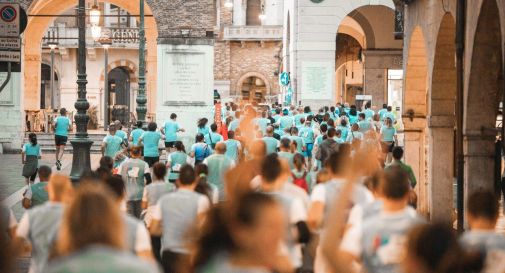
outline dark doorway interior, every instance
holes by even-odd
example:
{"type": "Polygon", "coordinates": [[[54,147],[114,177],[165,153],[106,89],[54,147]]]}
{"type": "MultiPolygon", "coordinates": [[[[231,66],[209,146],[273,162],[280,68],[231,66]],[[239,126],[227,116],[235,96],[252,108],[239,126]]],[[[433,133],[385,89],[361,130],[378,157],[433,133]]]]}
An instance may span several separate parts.
{"type": "Polygon", "coordinates": [[[123,67],[116,67],[109,72],[108,79],[109,89],[108,104],[110,109],[110,113],[111,121],[115,120],[119,120],[125,125],[129,124],[130,102],[130,83],[129,72],[123,67]]]}

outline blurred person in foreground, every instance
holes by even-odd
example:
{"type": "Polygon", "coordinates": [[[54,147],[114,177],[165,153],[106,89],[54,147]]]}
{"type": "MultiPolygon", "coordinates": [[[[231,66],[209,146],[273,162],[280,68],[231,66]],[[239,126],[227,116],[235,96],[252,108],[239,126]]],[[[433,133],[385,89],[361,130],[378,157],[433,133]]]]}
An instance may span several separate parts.
{"type": "Polygon", "coordinates": [[[45,269],[45,273],[65,273],[69,272],[78,273],[92,272],[96,273],[135,272],[156,273],[160,272],[155,264],[141,259],[129,252],[125,251],[125,243],[124,236],[126,227],[123,218],[114,201],[109,197],[113,195],[104,185],[87,183],[80,186],[76,193],[74,198],[65,211],[59,234],[54,257],[45,269]]]}

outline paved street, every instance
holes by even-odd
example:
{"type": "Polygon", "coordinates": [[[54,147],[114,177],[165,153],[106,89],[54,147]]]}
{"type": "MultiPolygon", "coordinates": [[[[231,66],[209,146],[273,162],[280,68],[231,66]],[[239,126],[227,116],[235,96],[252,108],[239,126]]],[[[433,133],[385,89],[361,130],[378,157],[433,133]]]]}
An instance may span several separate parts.
{"type": "MultiPolygon", "coordinates": [[[[21,163],[21,154],[0,154],[0,200],[11,207],[18,221],[20,220],[25,210],[21,205],[22,195],[25,189],[25,179],[21,175],[23,166],[21,163]]],[[[19,273],[28,272],[30,257],[23,257],[18,259],[17,268],[19,273]]],[[[71,170],[71,166],[72,154],[65,154],[62,161],[63,165],[61,173],[69,174],[71,170]]],[[[54,154],[45,154],[40,161],[40,165],[46,165],[51,166],[54,172],[58,171],[54,165],[54,154]]],[[[97,168],[100,156],[101,155],[92,154],[91,159],[92,168],[97,168]]]]}

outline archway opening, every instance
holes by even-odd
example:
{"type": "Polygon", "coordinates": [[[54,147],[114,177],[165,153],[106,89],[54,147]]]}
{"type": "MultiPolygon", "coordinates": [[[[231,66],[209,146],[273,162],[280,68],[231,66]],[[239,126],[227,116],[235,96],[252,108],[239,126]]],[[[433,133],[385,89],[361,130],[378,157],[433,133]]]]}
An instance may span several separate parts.
{"type": "Polygon", "coordinates": [[[130,102],[133,95],[132,91],[130,87],[130,74],[126,67],[116,67],[108,73],[108,92],[107,96],[109,108],[109,115],[112,121],[116,120],[120,120],[124,124],[129,124],[129,113],[131,109],[130,102]]]}
{"type": "Polygon", "coordinates": [[[465,195],[467,196],[476,191],[483,190],[493,190],[495,177],[494,168],[495,141],[497,135],[496,128],[496,118],[498,114],[499,102],[502,98],[503,90],[503,60],[502,49],[503,45],[501,31],[499,9],[496,0],[483,0],[475,32],[471,62],[466,62],[469,73],[468,84],[465,104],[464,129],[465,170],[464,174],[465,186],[465,195]]]}
{"type": "Polygon", "coordinates": [[[59,81],[58,74],[54,71],[54,90],[51,86],[51,65],[43,63],[41,65],[41,82],[40,91],[40,109],[50,109],[52,105],[52,97],[55,96],[54,103],[56,103],[55,108],[59,108],[59,100],[60,94],[59,81]]]}
{"type": "MultiPolygon", "coordinates": [[[[402,91],[402,86],[388,81],[390,70],[402,70],[402,52],[403,44],[401,40],[395,40],[394,33],[394,10],[387,6],[379,5],[368,5],[359,7],[351,12],[339,22],[336,38],[335,71],[335,97],[337,102],[353,104],[359,107],[367,101],[371,101],[373,106],[377,110],[384,103],[395,104],[399,106],[393,110],[399,113],[401,109],[401,101],[388,101],[388,98],[396,98],[388,95],[395,87],[397,93],[402,91]]],[[[393,79],[401,82],[404,76],[402,74],[400,79],[393,79]]]]}
{"type": "MultiPolygon", "coordinates": [[[[47,16],[33,16],[29,18],[29,22],[24,34],[25,40],[23,51],[24,56],[23,69],[24,73],[23,90],[25,99],[22,106],[23,109],[38,109],[40,105],[40,94],[41,78],[40,67],[43,54],[46,54],[48,41],[57,41],[56,60],[62,63],[59,78],[62,92],[61,97],[61,106],[67,108],[70,112],[74,111],[74,103],[77,96],[77,86],[75,82],[76,64],[77,37],[76,18],[72,17],[75,13],[76,1],[56,0],[34,0],[29,9],[30,14],[47,16]],[[46,15],[62,15],[67,15],[62,17],[51,17],[46,15]]],[[[131,15],[139,15],[139,8],[138,1],[112,0],[98,1],[103,16],[99,24],[102,28],[102,34],[107,35],[114,41],[109,50],[109,63],[125,58],[134,63],[138,63],[138,18],[131,15]]],[[[87,87],[88,97],[91,107],[97,106],[99,116],[103,118],[103,107],[106,97],[103,91],[104,87],[99,74],[104,68],[104,56],[105,52],[102,46],[91,38],[90,25],[87,24],[87,65],[88,83],[87,87]]],[[[146,3],[145,22],[146,42],[146,77],[148,101],[148,114],[155,110],[156,100],[157,50],[157,26],[150,8],[146,3]]],[[[91,5],[91,0],[86,4],[91,5]]]]}
{"type": "Polygon", "coordinates": [[[266,82],[262,78],[255,76],[251,76],[242,81],[240,91],[241,89],[241,96],[243,101],[256,102],[258,103],[265,102],[268,95],[266,82]]]}

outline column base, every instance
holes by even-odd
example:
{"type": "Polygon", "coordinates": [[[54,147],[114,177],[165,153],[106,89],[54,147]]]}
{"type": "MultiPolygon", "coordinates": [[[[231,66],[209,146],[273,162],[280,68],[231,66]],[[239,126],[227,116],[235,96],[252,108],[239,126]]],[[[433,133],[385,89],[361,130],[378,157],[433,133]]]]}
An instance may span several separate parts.
{"type": "Polygon", "coordinates": [[[73,154],[72,167],[70,177],[73,183],[77,183],[84,173],[91,171],[90,158],[90,149],[93,143],[94,142],[87,138],[81,139],[83,138],[76,138],[70,141],[72,145],[73,149],[73,154]]]}

